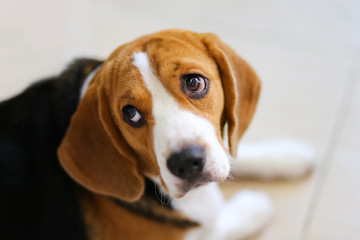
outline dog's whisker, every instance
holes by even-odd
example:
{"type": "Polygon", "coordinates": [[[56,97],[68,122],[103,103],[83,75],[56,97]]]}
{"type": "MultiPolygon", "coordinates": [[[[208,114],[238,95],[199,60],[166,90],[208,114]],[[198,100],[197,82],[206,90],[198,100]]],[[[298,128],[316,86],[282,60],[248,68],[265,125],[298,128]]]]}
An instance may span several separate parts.
{"type": "Polygon", "coordinates": [[[236,168],[232,166],[230,166],[230,171],[236,175],[240,175],[240,171],[236,168]]]}
{"type": "Polygon", "coordinates": [[[161,192],[163,196],[167,199],[167,202],[164,204],[169,205],[170,204],[171,198],[168,194],[164,189],[161,189],[161,192]]]}
{"type": "Polygon", "coordinates": [[[169,206],[171,202],[171,198],[169,196],[168,198],[167,205],[169,206]]]}
{"type": "Polygon", "coordinates": [[[162,209],[164,206],[164,202],[162,201],[162,197],[161,188],[160,190],[159,187],[154,181],[154,186],[155,186],[154,188],[155,194],[157,198],[160,202],[162,209]],[[158,193],[158,192],[158,188],[159,189],[160,197],[158,193]]]}
{"type": "MultiPolygon", "coordinates": [[[[167,206],[169,206],[171,201],[171,196],[169,196],[165,189],[160,186],[156,184],[155,183],[156,187],[155,192],[157,197],[160,202],[162,207],[167,206]],[[160,193],[160,197],[159,195],[160,193]]],[[[160,174],[158,177],[160,178],[160,174]]]]}
{"type": "Polygon", "coordinates": [[[228,180],[224,180],[222,183],[226,184],[230,184],[230,183],[228,180]]]}
{"type": "Polygon", "coordinates": [[[231,175],[233,174],[229,174],[228,177],[228,179],[236,179],[231,175]]]}
{"type": "MultiPolygon", "coordinates": [[[[230,163],[230,168],[231,172],[234,172],[238,174],[240,173],[238,169],[232,165],[230,163]]],[[[235,158],[231,159],[232,161],[233,162],[237,160],[238,159],[235,158]]]]}

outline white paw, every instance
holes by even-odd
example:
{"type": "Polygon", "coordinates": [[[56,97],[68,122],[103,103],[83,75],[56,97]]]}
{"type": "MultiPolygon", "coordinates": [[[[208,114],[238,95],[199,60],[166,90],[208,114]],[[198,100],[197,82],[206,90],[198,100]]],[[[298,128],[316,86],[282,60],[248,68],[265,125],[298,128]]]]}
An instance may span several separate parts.
{"type": "Polygon", "coordinates": [[[235,195],[223,208],[216,222],[216,229],[213,239],[224,240],[236,240],[243,239],[252,235],[261,229],[269,220],[271,216],[273,207],[270,199],[265,193],[247,190],[244,190],[235,195]]]}
{"type": "Polygon", "coordinates": [[[295,140],[285,139],[283,140],[271,140],[253,144],[247,144],[239,145],[238,154],[238,158],[233,163],[233,168],[235,168],[235,174],[237,171],[240,175],[251,176],[256,176],[264,178],[272,178],[276,177],[285,178],[292,178],[299,177],[307,173],[314,165],[315,152],[312,147],[305,143],[295,140]]]}

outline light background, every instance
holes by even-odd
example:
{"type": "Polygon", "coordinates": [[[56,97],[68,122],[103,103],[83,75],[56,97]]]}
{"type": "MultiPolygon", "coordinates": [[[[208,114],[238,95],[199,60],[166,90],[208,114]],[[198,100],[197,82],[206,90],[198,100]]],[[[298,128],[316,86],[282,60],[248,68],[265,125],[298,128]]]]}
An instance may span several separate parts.
{"type": "Polygon", "coordinates": [[[264,182],[256,180],[244,180],[222,186],[227,197],[241,189],[248,188],[266,191],[273,199],[276,209],[272,222],[253,240],[331,240],[360,239],[360,29],[360,0],[239,0],[235,1],[193,0],[169,1],[151,0],[64,0],[60,1],[44,0],[0,0],[0,99],[5,99],[20,91],[30,83],[41,78],[57,74],[73,57],[80,56],[104,58],[119,45],[147,33],[169,28],[181,28],[204,32],[213,32],[217,34],[255,67],[263,82],[262,96],[254,121],[243,141],[252,141],[280,137],[294,138],[310,143],[317,151],[317,168],[311,176],[295,181],[282,181],[264,182]]]}

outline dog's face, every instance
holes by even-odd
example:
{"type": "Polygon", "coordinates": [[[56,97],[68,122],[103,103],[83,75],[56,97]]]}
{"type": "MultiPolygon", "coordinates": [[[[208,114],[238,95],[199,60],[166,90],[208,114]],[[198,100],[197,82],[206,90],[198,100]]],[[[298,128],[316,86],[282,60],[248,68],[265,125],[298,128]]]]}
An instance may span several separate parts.
{"type": "Polygon", "coordinates": [[[143,37],[120,47],[108,58],[93,79],[73,118],[66,135],[59,149],[59,157],[63,166],[72,177],[90,190],[129,201],[134,201],[142,195],[144,188],[144,176],[158,179],[172,197],[182,197],[193,188],[211,182],[224,180],[228,175],[230,167],[229,161],[230,156],[222,140],[225,123],[228,124],[230,154],[235,156],[237,143],[250,121],[258,98],[260,83],[253,70],[226,45],[213,35],[176,30],[170,30],[143,37]]]}
{"type": "MultiPolygon", "coordinates": [[[[123,132],[131,146],[145,162],[151,160],[158,166],[160,173],[155,172],[157,177],[159,175],[166,188],[172,196],[180,197],[195,186],[214,181],[223,181],[229,173],[229,161],[221,141],[221,119],[224,107],[224,99],[221,81],[216,64],[212,58],[207,55],[202,46],[198,49],[191,44],[182,44],[178,41],[164,38],[147,43],[144,49],[135,50],[130,54],[128,61],[130,72],[120,74],[120,82],[129,79],[134,79],[133,83],[125,88],[125,95],[120,97],[126,101],[119,102],[122,115],[123,132]]],[[[153,171],[146,174],[154,174],[153,171]]]]}

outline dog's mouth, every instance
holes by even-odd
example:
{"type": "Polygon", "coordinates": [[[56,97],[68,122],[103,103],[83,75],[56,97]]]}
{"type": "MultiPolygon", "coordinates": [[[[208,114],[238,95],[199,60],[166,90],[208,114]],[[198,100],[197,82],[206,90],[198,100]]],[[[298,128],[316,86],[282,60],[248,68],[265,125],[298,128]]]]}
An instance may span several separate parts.
{"type": "Polygon", "coordinates": [[[221,178],[215,177],[211,174],[207,172],[200,175],[196,178],[192,179],[182,180],[175,184],[175,188],[176,190],[172,192],[170,191],[169,190],[169,194],[176,198],[181,198],[186,195],[186,194],[192,190],[206,185],[213,182],[220,182],[225,180],[227,176],[221,178]]]}
{"type": "Polygon", "coordinates": [[[179,190],[174,196],[176,198],[180,198],[184,196],[187,193],[193,189],[195,189],[202,186],[206,185],[211,182],[209,182],[193,183],[187,182],[185,183],[176,185],[179,190]]]}

